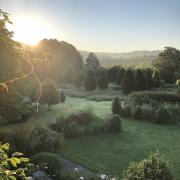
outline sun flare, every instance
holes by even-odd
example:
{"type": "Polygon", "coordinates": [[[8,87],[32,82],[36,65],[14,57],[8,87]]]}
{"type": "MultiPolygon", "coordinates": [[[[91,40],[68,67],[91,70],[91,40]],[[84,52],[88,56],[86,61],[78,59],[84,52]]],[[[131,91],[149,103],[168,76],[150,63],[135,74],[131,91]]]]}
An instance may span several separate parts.
{"type": "Polygon", "coordinates": [[[38,42],[44,38],[52,38],[54,33],[54,32],[49,24],[45,21],[44,20],[33,17],[27,17],[23,16],[21,17],[17,17],[14,22],[13,25],[14,36],[14,40],[16,40],[26,44],[33,45],[37,44],[38,42]]]}

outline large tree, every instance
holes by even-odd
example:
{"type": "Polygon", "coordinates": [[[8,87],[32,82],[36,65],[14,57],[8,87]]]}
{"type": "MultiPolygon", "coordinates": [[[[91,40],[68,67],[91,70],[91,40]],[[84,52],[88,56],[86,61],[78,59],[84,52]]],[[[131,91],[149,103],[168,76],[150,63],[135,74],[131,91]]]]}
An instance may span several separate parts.
{"type": "Polygon", "coordinates": [[[131,69],[127,69],[124,74],[123,77],[121,85],[122,86],[122,90],[124,94],[128,94],[132,92],[133,91],[135,91],[135,81],[132,70],[131,69]]]}
{"type": "Polygon", "coordinates": [[[159,73],[162,80],[165,80],[166,83],[174,83],[176,79],[175,76],[175,72],[180,70],[180,51],[178,49],[171,47],[165,47],[164,51],[161,52],[158,57],[153,63],[153,65],[159,73]]]}

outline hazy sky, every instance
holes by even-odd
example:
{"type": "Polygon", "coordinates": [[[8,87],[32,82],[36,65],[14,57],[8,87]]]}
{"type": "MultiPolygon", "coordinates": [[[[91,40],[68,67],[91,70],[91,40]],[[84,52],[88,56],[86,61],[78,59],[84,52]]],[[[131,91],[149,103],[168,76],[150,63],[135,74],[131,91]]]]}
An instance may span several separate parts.
{"type": "Polygon", "coordinates": [[[120,52],[138,50],[145,50],[161,49],[165,46],[172,46],[180,49],[180,0],[0,0],[0,8],[10,13],[11,17],[14,22],[15,32],[15,39],[23,40],[23,35],[27,37],[29,36],[29,40],[36,36],[35,40],[40,40],[44,34],[49,38],[52,37],[72,43],[77,48],[82,50],[116,52],[120,52]],[[25,25],[29,30],[18,28],[23,25],[16,25],[24,20],[18,20],[27,17],[31,20],[30,27],[25,25]],[[36,27],[38,32],[36,35],[36,27]],[[32,31],[35,35],[31,34],[32,31]]]}

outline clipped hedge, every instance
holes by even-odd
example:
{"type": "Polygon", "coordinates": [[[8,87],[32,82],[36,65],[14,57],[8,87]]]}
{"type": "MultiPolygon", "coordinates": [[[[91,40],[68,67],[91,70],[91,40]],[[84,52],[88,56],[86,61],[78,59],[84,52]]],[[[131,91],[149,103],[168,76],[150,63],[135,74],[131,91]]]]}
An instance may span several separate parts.
{"type": "MultiPolygon", "coordinates": [[[[146,91],[144,92],[135,92],[130,94],[129,97],[133,99],[139,99],[139,102],[143,97],[143,99],[147,98],[151,98],[149,99],[159,102],[176,103],[180,103],[180,94],[173,93],[163,92],[152,92],[146,91]]],[[[146,103],[145,101],[144,103],[146,103]]]]}

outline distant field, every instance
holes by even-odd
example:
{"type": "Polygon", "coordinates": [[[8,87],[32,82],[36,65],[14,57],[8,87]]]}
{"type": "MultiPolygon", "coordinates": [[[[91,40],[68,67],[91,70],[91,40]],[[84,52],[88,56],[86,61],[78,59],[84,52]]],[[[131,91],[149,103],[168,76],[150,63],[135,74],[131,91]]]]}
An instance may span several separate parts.
{"type": "MultiPolygon", "coordinates": [[[[170,167],[175,177],[174,180],[179,180],[180,178],[180,125],[158,125],[140,121],[127,119],[123,119],[122,128],[122,132],[114,134],[108,134],[92,136],[82,137],[75,139],[69,140],[65,139],[64,143],[64,147],[63,151],[60,151],[59,154],[73,161],[89,168],[95,171],[100,172],[121,175],[124,169],[128,166],[129,162],[134,161],[140,160],[146,157],[151,151],[156,151],[158,148],[165,159],[169,161],[170,167]]],[[[46,126],[50,123],[55,122],[56,118],[63,114],[67,115],[80,109],[92,108],[96,114],[100,117],[104,118],[111,114],[111,100],[105,101],[101,100],[101,101],[90,100],[86,97],[95,96],[96,98],[100,98],[102,92],[97,91],[89,95],[87,95],[82,98],[76,97],[67,97],[65,104],[60,104],[53,106],[51,111],[47,111],[44,107],[40,112],[35,114],[31,119],[34,124],[38,123],[46,126]]],[[[14,128],[18,124],[12,124],[10,125],[2,125],[0,128],[1,131],[8,131],[14,128]]],[[[116,91],[112,91],[110,89],[104,93],[104,96],[112,96],[116,95],[116,91]]],[[[120,96],[125,99],[125,96],[120,96]]]]}

